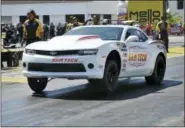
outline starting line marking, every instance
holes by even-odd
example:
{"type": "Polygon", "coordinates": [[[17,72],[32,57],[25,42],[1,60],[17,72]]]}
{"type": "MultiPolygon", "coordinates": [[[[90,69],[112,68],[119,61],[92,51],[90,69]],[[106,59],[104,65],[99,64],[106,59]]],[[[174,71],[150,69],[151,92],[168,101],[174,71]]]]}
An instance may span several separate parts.
{"type": "MultiPolygon", "coordinates": [[[[173,48],[169,48],[169,53],[167,53],[167,58],[169,59],[177,57],[184,56],[184,47],[175,47],[173,48]]],[[[27,78],[25,77],[10,77],[2,76],[1,78],[1,82],[10,83],[27,83],[27,78]]],[[[10,72],[17,71],[15,72],[20,71],[21,71],[21,67],[19,67],[11,69],[3,70],[3,72],[10,72]]]]}
{"type": "Polygon", "coordinates": [[[27,78],[25,77],[3,77],[2,75],[1,82],[10,83],[27,83],[27,78]]]}

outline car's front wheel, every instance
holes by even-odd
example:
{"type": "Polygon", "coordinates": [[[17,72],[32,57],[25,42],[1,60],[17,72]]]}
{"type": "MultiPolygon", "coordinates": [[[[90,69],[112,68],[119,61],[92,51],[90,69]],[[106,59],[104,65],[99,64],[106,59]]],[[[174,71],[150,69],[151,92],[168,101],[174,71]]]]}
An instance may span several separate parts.
{"type": "Polygon", "coordinates": [[[48,78],[27,78],[28,84],[29,86],[34,92],[38,93],[43,91],[46,87],[48,82],[48,78]]]}
{"type": "Polygon", "coordinates": [[[119,74],[119,71],[117,62],[114,60],[108,60],[108,61],[105,68],[104,72],[104,76],[103,79],[99,79],[95,80],[91,79],[88,80],[92,88],[92,86],[93,86],[100,89],[103,89],[104,92],[112,93],[113,92],[117,89],[118,85],[117,83],[119,74]]]}
{"type": "Polygon", "coordinates": [[[162,56],[158,56],[157,60],[156,61],[154,70],[151,76],[149,76],[145,77],[146,83],[150,85],[160,85],[164,78],[166,67],[166,63],[163,57],[162,56]]]}

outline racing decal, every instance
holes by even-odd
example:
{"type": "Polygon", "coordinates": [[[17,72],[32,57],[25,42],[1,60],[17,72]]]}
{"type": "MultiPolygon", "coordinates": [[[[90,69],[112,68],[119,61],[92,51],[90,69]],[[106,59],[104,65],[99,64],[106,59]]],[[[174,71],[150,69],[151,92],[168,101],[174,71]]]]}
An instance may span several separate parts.
{"type": "Polygon", "coordinates": [[[121,45],[121,43],[120,42],[116,42],[116,45],[120,47],[121,45]]]}
{"type": "Polygon", "coordinates": [[[137,67],[145,65],[148,61],[149,57],[149,54],[146,49],[147,49],[147,48],[139,46],[131,46],[133,47],[129,47],[128,62],[129,62],[128,64],[134,67],[137,67]]]}
{"type": "Polygon", "coordinates": [[[127,64],[124,62],[122,66],[122,71],[126,71],[127,64]]]}
{"type": "Polygon", "coordinates": [[[126,63],[125,64],[124,62],[123,67],[126,67],[126,63]]]}
{"type": "Polygon", "coordinates": [[[122,71],[125,72],[126,70],[126,68],[122,68],[122,71]]]}
{"type": "Polygon", "coordinates": [[[157,45],[157,48],[161,49],[165,49],[166,48],[162,45],[157,45]]]}
{"type": "Polygon", "coordinates": [[[58,63],[77,63],[78,61],[78,59],[64,58],[56,58],[51,60],[53,61],[51,62],[58,63]]]}
{"type": "Polygon", "coordinates": [[[127,51],[127,46],[123,43],[122,42],[120,50],[123,51],[127,51]]]}
{"type": "Polygon", "coordinates": [[[127,57],[127,53],[123,53],[123,57],[127,57]]]}
{"type": "Polygon", "coordinates": [[[133,46],[129,48],[129,52],[140,51],[144,51],[146,48],[138,46],[133,46]]]}
{"type": "Polygon", "coordinates": [[[127,49],[123,48],[122,48],[119,50],[126,52],[127,52],[127,49]]]}
{"type": "Polygon", "coordinates": [[[102,68],[103,68],[103,65],[100,65],[97,67],[102,68]]]}
{"type": "Polygon", "coordinates": [[[127,60],[125,59],[124,58],[123,63],[127,63],[127,60]]]}
{"type": "Polygon", "coordinates": [[[142,53],[138,54],[140,53],[133,54],[135,53],[131,53],[130,55],[129,53],[129,61],[146,61],[147,59],[147,54],[146,53],[142,53]]]}
{"type": "Polygon", "coordinates": [[[147,61],[148,56],[147,53],[131,53],[130,55],[129,53],[128,62],[129,60],[129,65],[136,67],[145,65],[147,61]]]}

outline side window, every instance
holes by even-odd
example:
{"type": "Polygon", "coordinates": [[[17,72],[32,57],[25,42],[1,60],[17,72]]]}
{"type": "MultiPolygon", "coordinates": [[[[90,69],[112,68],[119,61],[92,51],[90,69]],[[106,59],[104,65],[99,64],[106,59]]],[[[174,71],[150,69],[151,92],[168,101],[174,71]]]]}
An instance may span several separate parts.
{"type": "Polygon", "coordinates": [[[144,42],[148,40],[148,37],[142,32],[138,30],[137,31],[137,36],[139,37],[139,41],[142,42],[144,42]]]}
{"type": "Polygon", "coordinates": [[[137,34],[137,30],[135,29],[128,29],[126,34],[125,39],[125,41],[128,37],[133,35],[138,36],[137,34]]]}

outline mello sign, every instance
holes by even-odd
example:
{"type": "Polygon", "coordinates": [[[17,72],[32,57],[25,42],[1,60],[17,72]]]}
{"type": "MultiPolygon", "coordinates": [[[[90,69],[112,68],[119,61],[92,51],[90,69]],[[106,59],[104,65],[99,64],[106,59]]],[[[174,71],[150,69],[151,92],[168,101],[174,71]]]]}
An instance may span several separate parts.
{"type": "Polygon", "coordinates": [[[143,1],[128,1],[128,16],[129,20],[134,20],[138,19],[139,22],[144,22],[142,23],[150,22],[148,23],[157,22],[161,20],[161,16],[163,16],[163,0],[155,0],[157,1],[151,0],[147,0],[143,1]]]}

